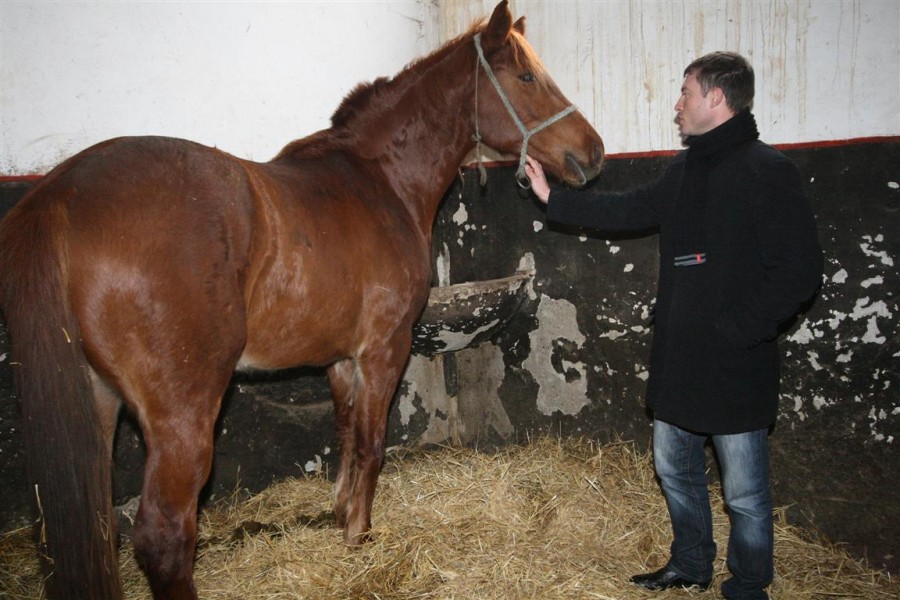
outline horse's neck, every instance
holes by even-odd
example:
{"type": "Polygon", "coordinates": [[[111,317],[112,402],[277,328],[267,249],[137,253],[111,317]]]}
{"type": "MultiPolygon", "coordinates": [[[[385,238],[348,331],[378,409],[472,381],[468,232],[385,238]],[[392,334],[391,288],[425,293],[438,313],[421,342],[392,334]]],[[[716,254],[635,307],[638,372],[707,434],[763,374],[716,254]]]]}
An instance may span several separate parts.
{"type": "Polygon", "coordinates": [[[417,79],[401,90],[399,100],[389,107],[385,107],[373,118],[366,118],[356,134],[360,136],[362,154],[380,165],[388,182],[413,216],[425,236],[429,237],[436,212],[442,198],[458,171],[461,161],[473,146],[472,133],[474,94],[475,52],[463,41],[446,49],[442,57],[427,66],[427,70],[417,75],[417,79]]]}

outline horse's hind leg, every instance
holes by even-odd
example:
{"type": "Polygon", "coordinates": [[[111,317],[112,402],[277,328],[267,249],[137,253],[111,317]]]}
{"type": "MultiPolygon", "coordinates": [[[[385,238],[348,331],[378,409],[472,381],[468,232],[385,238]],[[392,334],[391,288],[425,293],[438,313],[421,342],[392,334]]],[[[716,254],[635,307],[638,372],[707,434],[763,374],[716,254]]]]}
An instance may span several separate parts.
{"type": "MultiPolygon", "coordinates": [[[[89,373],[94,399],[94,405],[105,446],[104,450],[105,454],[104,459],[107,465],[112,469],[112,459],[116,428],[121,404],[121,400],[117,392],[104,381],[94,370],[90,368],[89,373]]],[[[112,506],[112,482],[111,477],[106,477],[104,484],[109,487],[105,497],[109,499],[108,505],[103,508],[103,516],[108,522],[107,532],[110,537],[117,538],[119,525],[112,506]]],[[[116,545],[115,539],[112,544],[116,545]]]]}
{"type": "Polygon", "coordinates": [[[184,398],[175,411],[146,409],[141,422],[147,453],[141,502],[134,528],[134,545],[137,558],[146,575],[155,598],[192,600],[197,598],[192,576],[197,527],[197,509],[199,492],[206,481],[212,464],[214,427],[221,397],[220,393],[205,397],[184,398]]]}

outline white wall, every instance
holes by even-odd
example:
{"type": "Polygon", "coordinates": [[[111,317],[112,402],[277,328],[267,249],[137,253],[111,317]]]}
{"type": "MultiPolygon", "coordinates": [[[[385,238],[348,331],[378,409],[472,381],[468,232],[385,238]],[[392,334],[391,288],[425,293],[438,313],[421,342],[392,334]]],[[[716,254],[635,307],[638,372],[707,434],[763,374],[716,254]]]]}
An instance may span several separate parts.
{"type": "MultiPolygon", "coordinates": [[[[757,83],[755,112],[763,139],[770,143],[808,142],[900,134],[900,2],[893,0],[584,0],[511,0],[515,15],[526,15],[527,36],[560,87],[602,134],[609,153],[637,152],[680,148],[673,110],[681,86],[683,69],[694,59],[713,50],[733,50],[747,56],[755,68],[757,83]]],[[[494,0],[440,3],[440,36],[468,24],[479,6],[485,13],[495,5],[494,0]]]]}
{"type": "Polygon", "coordinates": [[[4,2],[0,11],[0,175],[44,173],[61,160],[98,141],[120,135],[149,134],[179,136],[212,145],[247,159],[268,160],[291,140],[327,127],[331,116],[344,96],[359,82],[394,74],[425,48],[420,32],[424,13],[422,2],[152,2],[4,2]]]}
{"type": "MultiPolygon", "coordinates": [[[[290,140],[325,127],[342,97],[359,82],[395,73],[410,60],[433,49],[493,10],[496,0],[413,0],[337,2],[15,2],[0,2],[0,175],[44,173],[60,160],[93,143],[116,135],[161,134],[193,139],[254,160],[267,160],[290,140]]],[[[900,4],[894,0],[746,0],[742,1],[656,0],[511,0],[514,15],[527,15],[528,37],[563,90],[604,136],[610,153],[673,149],[679,147],[672,112],[684,67],[695,57],[715,49],[737,50],[750,58],[758,74],[756,112],[763,138],[772,143],[805,142],[900,134],[900,4]]]]}

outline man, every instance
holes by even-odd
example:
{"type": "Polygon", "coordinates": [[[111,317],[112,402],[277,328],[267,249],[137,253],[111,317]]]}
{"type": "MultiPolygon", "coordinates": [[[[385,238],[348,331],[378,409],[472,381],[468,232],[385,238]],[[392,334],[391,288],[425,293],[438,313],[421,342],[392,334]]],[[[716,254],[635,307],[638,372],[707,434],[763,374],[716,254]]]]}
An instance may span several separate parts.
{"type": "Polygon", "coordinates": [[[776,417],[779,389],[779,357],[775,339],[780,329],[813,296],[821,280],[823,259],[812,211],[804,195],[799,171],[783,154],[760,142],[752,108],[755,78],[750,64],[737,53],[713,52],[689,64],[676,108],[676,120],[687,149],[676,156],[660,179],[645,187],[619,194],[550,188],[539,163],[529,158],[526,170],[536,196],[547,205],[548,220],[610,231],[658,230],[660,265],[647,402],[653,413],[653,461],[666,499],[673,529],[670,561],[660,570],[631,577],[633,583],[652,590],[711,585],[715,554],[705,466],[704,443],[711,438],[721,470],[722,484],[731,524],[726,562],[732,575],[721,586],[728,600],[768,598],[765,588],[773,578],[773,536],[767,434],[776,417]]]}

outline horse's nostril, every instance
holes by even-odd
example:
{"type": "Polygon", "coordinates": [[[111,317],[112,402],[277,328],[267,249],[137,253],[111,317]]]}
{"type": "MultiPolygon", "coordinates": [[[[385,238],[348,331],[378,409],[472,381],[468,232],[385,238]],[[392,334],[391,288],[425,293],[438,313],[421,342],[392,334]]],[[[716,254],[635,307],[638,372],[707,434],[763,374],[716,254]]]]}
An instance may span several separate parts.
{"type": "Polygon", "coordinates": [[[567,152],[565,160],[567,165],[577,179],[571,182],[577,186],[581,186],[587,183],[588,178],[583,167],[575,157],[571,154],[567,152]]]}

